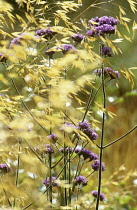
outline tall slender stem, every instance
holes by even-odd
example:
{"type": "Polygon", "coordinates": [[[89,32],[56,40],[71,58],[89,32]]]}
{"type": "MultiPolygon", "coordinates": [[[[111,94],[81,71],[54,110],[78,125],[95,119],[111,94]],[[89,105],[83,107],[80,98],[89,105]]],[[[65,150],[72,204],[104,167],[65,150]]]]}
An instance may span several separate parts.
{"type": "MultiPolygon", "coordinates": [[[[101,187],[102,172],[101,168],[102,168],[101,166],[103,154],[103,148],[104,134],[105,118],[105,112],[103,112],[102,123],[102,130],[101,134],[100,147],[99,163],[99,167],[98,182],[98,192],[96,206],[96,210],[100,209],[99,208],[100,195],[101,187]]],[[[104,74],[104,67],[102,63],[102,85],[103,101],[103,107],[105,110],[106,106],[106,96],[105,89],[104,74]]],[[[100,44],[100,53],[102,50],[102,44],[100,44]]]]}
{"type": "Polygon", "coordinates": [[[50,183],[51,187],[50,185],[49,195],[50,201],[52,205],[52,157],[51,156],[53,155],[49,154],[49,167],[50,179],[50,183]]]}
{"type": "MultiPolygon", "coordinates": [[[[64,142],[64,179],[66,182],[67,178],[67,164],[65,163],[68,163],[67,155],[66,150],[66,146],[64,142]]],[[[64,188],[64,203],[67,207],[67,190],[68,189],[64,188]]],[[[64,133],[64,140],[65,138],[65,131],[64,133]]]]}
{"type": "MultiPolygon", "coordinates": [[[[71,184],[71,163],[69,160],[68,165],[68,177],[69,185],[71,184]]],[[[70,185],[69,188],[69,194],[68,198],[69,196],[68,200],[68,204],[71,204],[71,190],[70,185]]],[[[68,150],[68,158],[70,161],[71,154],[70,147],[68,150]]]]}

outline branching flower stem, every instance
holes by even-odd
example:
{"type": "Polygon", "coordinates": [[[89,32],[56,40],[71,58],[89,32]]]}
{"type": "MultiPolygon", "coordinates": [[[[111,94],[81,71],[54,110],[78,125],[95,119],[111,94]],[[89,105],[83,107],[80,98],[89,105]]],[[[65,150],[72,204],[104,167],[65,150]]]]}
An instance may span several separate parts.
{"type": "Polygon", "coordinates": [[[103,149],[104,149],[117,142],[125,137],[135,130],[137,128],[137,124],[135,127],[130,130],[125,134],[117,139],[108,144],[104,146],[103,145],[103,149]]]}
{"type": "MultiPolygon", "coordinates": [[[[103,84],[102,82],[101,84],[98,88],[96,92],[95,92],[93,96],[93,93],[94,89],[92,89],[90,95],[87,105],[85,112],[83,117],[82,122],[84,121],[87,114],[89,110],[91,105],[97,94],[101,88],[103,84]]],[[[104,84],[110,81],[110,79],[105,82],[104,80],[104,84]]]]}

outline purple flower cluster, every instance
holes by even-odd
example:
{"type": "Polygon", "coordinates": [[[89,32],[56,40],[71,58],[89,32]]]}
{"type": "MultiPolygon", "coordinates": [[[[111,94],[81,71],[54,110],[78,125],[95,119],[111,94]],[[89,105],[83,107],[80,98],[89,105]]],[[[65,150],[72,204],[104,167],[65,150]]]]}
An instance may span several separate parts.
{"type": "Polygon", "coordinates": [[[72,38],[75,42],[77,44],[82,43],[80,42],[85,41],[86,37],[84,35],[80,34],[75,34],[71,36],[72,38]]]}
{"type": "MultiPolygon", "coordinates": [[[[110,77],[112,79],[116,79],[120,77],[120,73],[119,75],[118,71],[115,71],[109,67],[104,67],[104,76],[106,77],[110,77]]],[[[97,69],[93,72],[95,73],[99,76],[101,76],[102,72],[102,69],[97,69]]]]}
{"type": "Polygon", "coordinates": [[[36,35],[41,36],[42,36],[46,39],[52,39],[55,34],[56,34],[58,33],[54,31],[50,28],[45,28],[47,29],[41,29],[36,31],[36,35]]]}
{"type": "MultiPolygon", "coordinates": [[[[103,193],[101,191],[100,194],[100,201],[104,201],[105,199],[105,197],[103,193]]],[[[99,191],[94,190],[96,191],[92,191],[92,195],[96,198],[97,198],[98,192],[99,191]]]]}
{"type": "Polygon", "coordinates": [[[88,182],[88,180],[83,176],[79,176],[75,178],[74,181],[74,182],[76,186],[79,185],[86,186],[88,182]]]}
{"type": "Polygon", "coordinates": [[[48,139],[53,141],[54,142],[58,141],[57,140],[57,135],[56,134],[52,134],[46,137],[48,138],[48,139]]]}
{"type": "Polygon", "coordinates": [[[99,137],[98,136],[95,131],[90,128],[90,124],[86,121],[82,122],[79,122],[78,124],[78,128],[84,132],[91,140],[95,140],[99,137]]]}
{"type": "Polygon", "coordinates": [[[84,149],[76,148],[75,151],[76,155],[77,153],[79,157],[80,156],[82,155],[84,159],[84,160],[89,159],[89,161],[95,160],[98,159],[98,156],[90,151],[86,149],[84,149]]]}
{"type": "Polygon", "coordinates": [[[106,57],[109,56],[107,57],[112,57],[113,55],[112,51],[110,47],[104,47],[100,50],[102,51],[100,52],[102,56],[106,57]]]}
{"type": "Polygon", "coordinates": [[[10,46],[11,47],[15,45],[20,45],[20,40],[21,42],[22,37],[19,37],[15,38],[11,41],[10,46]]]}
{"type": "MultiPolygon", "coordinates": [[[[91,164],[91,166],[94,171],[98,171],[100,166],[100,161],[99,160],[95,160],[93,164],[91,164]]],[[[101,170],[104,171],[106,170],[105,165],[106,164],[102,162],[101,165],[101,170]]]]}
{"type": "Polygon", "coordinates": [[[105,16],[101,17],[100,18],[98,17],[92,18],[92,19],[88,21],[88,25],[92,28],[86,32],[87,35],[93,37],[96,35],[98,36],[102,36],[106,34],[114,34],[115,32],[115,25],[117,25],[118,21],[118,20],[112,17],[105,16]]]}
{"type": "Polygon", "coordinates": [[[50,181],[50,177],[47,177],[47,179],[42,180],[42,182],[47,188],[50,184],[51,182],[53,187],[55,186],[58,186],[58,184],[54,181],[57,180],[57,177],[52,177],[50,181]]]}
{"type": "Polygon", "coordinates": [[[73,45],[69,44],[64,44],[59,47],[59,48],[62,52],[64,55],[68,53],[76,53],[77,51],[75,47],[73,45]]]}
{"type": "Polygon", "coordinates": [[[11,167],[10,167],[5,164],[0,164],[0,174],[4,174],[12,171],[11,167]]]}
{"type": "Polygon", "coordinates": [[[46,154],[50,154],[54,153],[54,151],[50,145],[49,144],[45,144],[43,145],[38,145],[38,146],[34,148],[38,153],[42,155],[42,156],[46,154]]]}

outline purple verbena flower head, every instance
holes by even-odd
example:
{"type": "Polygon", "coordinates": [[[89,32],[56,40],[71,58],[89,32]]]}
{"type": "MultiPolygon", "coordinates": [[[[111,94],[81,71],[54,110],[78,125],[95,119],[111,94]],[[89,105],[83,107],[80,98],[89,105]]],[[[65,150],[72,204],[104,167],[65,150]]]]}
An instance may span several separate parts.
{"type": "MultiPolygon", "coordinates": [[[[104,201],[105,199],[105,197],[103,193],[101,191],[100,194],[100,201],[104,201]]],[[[99,191],[94,190],[96,191],[93,191],[91,192],[94,197],[97,198],[98,192],[99,191]]]]}
{"type": "Polygon", "coordinates": [[[11,47],[15,45],[20,45],[21,37],[16,37],[18,38],[15,38],[11,41],[10,46],[11,47]]]}
{"type": "Polygon", "coordinates": [[[48,144],[44,144],[42,145],[38,145],[38,146],[34,148],[42,157],[46,155],[46,154],[50,154],[54,153],[54,151],[50,145],[48,144]]]}
{"type": "Polygon", "coordinates": [[[82,155],[84,159],[84,160],[89,159],[89,161],[95,160],[98,159],[98,156],[90,151],[86,149],[76,148],[75,151],[76,155],[77,153],[79,157],[80,156],[82,155]]]}
{"type": "Polygon", "coordinates": [[[110,47],[102,47],[101,52],[100,52],[102,56],[106,57],[109,56],[107,57],[112,57],[113,55],[112,51],[110,47]]]}
{"type": "Polygon", "coordinates": [[[57,32],[53,31],[51,27],[49,27],[49,28],[37,30],[36,33],[36,35],[41,36],[42,36],[47,39],[52,39],[55,34],[57,34],[57,32]]]}
{"type": "Polygon", "coordinates": [[[52,135],[47,136],[47,138],[55,143],[57,140],[57,135],[55,134],[50,134],[52,135]]]}
{"type": "MultiPolygon", "coordinates": [[[[120,76],[121,75],[117,72],[119,71],[115,71],[109,67],[104,67],[104,76],[106,77],[110,77],[112,79],[118,79],[120,76]]],[[[102,72],[102,69],[97,69],[92,73],[95,73],[99,76],[101,76],[102,72]]]]}
{"type": "Polygon", "coordinates": [[[78,124],[78,128],[84,132],[91,140],[95,140],[99,137],[98,136],[95,131],[90,128],[90,123],[89,125],[88,121],[83,121],[85,122],[79,122],[78,124]]]}
{"type": "Polygon", "coordinates": [[[83,176],[79,176],[75,178],[74,181],[75,185],[77,186],[78,185],[82,186],[86,186],[88,182],[88,180],[83,176]]]}
{"type": "Polygon", "coordinates": [[[89,29],[86,33],[86,35],[90,37],[94,37],[95,35],[95,30],[90,29],[90,31],[89,29]]]}
{"type": "Polygon", "coordinates": [[[99,18],[99,17],[92,18],[92,19],[88,21],[88,25],[91,26],[91,30],[88,30],[86,34],[90,37],[94,37],[95,35],[100,36],[104,36],[106,34],[110,34],[110,35],[115,33],[115,25],[117,25],[118,21],[118,20],[112,17],[104,16],[102,17],[99,18]]]}
{"type": "Polygon", "coordinates": [[[85,122],[79,122],[78,124],[78,128],[84,132],[91,140],[95,140],[99,137],[98,136],[95,131],[90,128],[90,123],[89,125],[88,121],[83,121],[85,122]]]}
{"type": "MultiPolygon", "coordinates": [[[[91,164],[91,166],[94,171],[98,171],[100,166],[100,161],[99,160],[95,160],[93,164],[91,164]]],[[[105,163],[103,161],[101,164],[101,171],[105,171],[106,170],[105,163]]]]}
{"type": "Polygon", "coordinates": [[[64,55],[68,53],[76,53],[77,51],[75,47],[73,45],[69,44],[64,44],[59,47],[62,52],[64,55]]]}
{"type": "Polygon", "coordinates": [[[97,16],[94,18],[90,18],[92,19],[88,21],[88,26],[99,25],[99,17],[97,16]]]}
{"type": "Polygon", "coordinates": [[[80,42],[85,41],[86,37],[84,35],[80,34],[75,34],[71,36],[72,38],[76,43],[77,44],[82,43],[80,42]]]}
{"type": "Polygon", "coordinates": [[[118,21],[118,20],[113,17],[109,16],[101,16],[103,17],[98,18],[100,17],[90,18],[92,19],[88,21],[88,25],[90,26],[97,25],[102,25],[107,24],[112,26],[117,25],[118,21]]]}
{"type": "Polygon", "coordinates": [[[98,138],[98,134],[93,130],[90,128],[85,129],[81,130],[92,140],[96,140],[98,138]]]}
{"type": "Polygon", "coordinates": [[[111,26],[117,25],[118,21],[118,20],[113,17],[109,16],[103,16],[99,18],[99,24],[101,25],[106,24],[113,25],[111,26]]]}
{"type": "Polygon", "coordinates": [[[78,125],[79,129],[85,129],[90,128],[90,123],[87,121],[83,121],[85,122],[78,122],[78,125]]]}
{"type": "Polygon", "coordinates": [[[5,164],[0,164],[0,174],[4,175],[4,174],[12,171],[11,167],[10,167],[5,164]]]}
{"type": "Polygon", "coordinates": [[[47,177],[47,179],[42,180],[42,182],[47,188],[50,184],[51,182],[53,187],[55,186],[59,186],[58,185],[55,181],[57,180],[57,177],[52,177],[50,181],[50,177],[47,177]]]}

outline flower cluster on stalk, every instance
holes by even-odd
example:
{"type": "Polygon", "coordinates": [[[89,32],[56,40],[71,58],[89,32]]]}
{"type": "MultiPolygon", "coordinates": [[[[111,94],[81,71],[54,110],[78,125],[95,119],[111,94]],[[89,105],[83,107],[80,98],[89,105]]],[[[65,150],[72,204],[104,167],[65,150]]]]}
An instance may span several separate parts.
{"type": "Polygon", "coordinates": [[[83,43],[86,39],[86,37],[84,35],[80,34],[75,34],[71,36],[72,38],[75,42],[77,44],[81,43],[83,40],[83,43]]]}
{"type": "Polygon", "coordinates": [[[12,171],[12,168],[8,166],[6,165],[8,164],[0,164],[0,174],[3,175],[7,173],[12,171]]]}
{"type": "MultiPolygon", "coordinates": [[[[100,194],[100,198],[99,196],[100,201],[104,201],[105,199],[105,197],[103,193],[101,191],[100,194]]],[[[97,198],[98,193],[99,192],[95,190],[91,192],[94,197],[97,198]]]]}
{"type": "Polygon", "coordinates": [[[98,156],[87,149],[76,148],[75,150],[74,150],[77,155],[78,153],[79,158],[81,156],[83,156],[84,160],[88,160],[87,159],[90,161],[98,159],[98,156]]]}
{"type": "Polygon", "coordinates": [[[82,131],[92,140],[96,140],[98,137],[97,133],[93,130],[90,128],[90,124],[86,121],[82,122],[79,122],[78,124],[78,128],[82,131]]]}
{"type": "Polygon", "coordinates": [[[42,183],[47,187],[51,184],[53,187],[58,186],[58,183],[54,182],[57,180],[57,177],[56,177],[52,176],[54,177],[49,178],[51,177],[47,177],[47,179],[42,180],[42,183]]]}
{"type": "Polygon", "coordinates": [[[50,27],[45,29],[40,29],[36,31],[36,35],[41,36],[42,36],[46,39],[52,39],[53,38],[56,33],[57,35],[57,32],[56,32],[50,27]]]}
{"type": "MultiPolygon", "coordinates": [[[[94,163],[91,164],[92,169],[95,171],[99,171],[100,165],[100,161],[99,160],[95,160],[94,163]]],[[[101,171],[105,171],[106,170],[105,163],[101,162],[101,171]]]]}
{"type": "Polygon", "coordinates": [[[54,153],[54,151],[50,145],[51,144],[41,144],[43,145],[39,145],[34,148],[36,152],[42,156],[43,157],[48,154],[50,154],[54,153]]]}
{"type": "Polygon", "coordinates": [[[105,16],[101,17],[100,18],[98,17],[92,18],[92,19],[88,21],[88,25],[91,29],[86,32],[86,33],[89,37],[100,36],[105,36],[103,35],[108,34],[110,35],[115,33],[115,26],[117,25],[118,21],[118,20],[112,17],[105,16]]]}
{"type": "Polygon", "coordinates": [[[101,76],[101,75],[104,70],[104,74],[105,78],[110,77],[112,79],[117,79],[121,76],[120,75],[118,71],[115,71],[109,67],[104,67],[103,71],[100,67],[100,69],[96,69],[93,73],[94,73],[99,76],[101,76]]]}
{"type": "Polygon", "coordinates": [[[79,187],[82,187],[87,185],[88,181],[85,177],[80,175],[81,176],[77,176],[74,180],[74,184],[79,187]]]}

